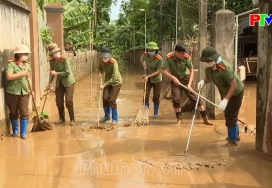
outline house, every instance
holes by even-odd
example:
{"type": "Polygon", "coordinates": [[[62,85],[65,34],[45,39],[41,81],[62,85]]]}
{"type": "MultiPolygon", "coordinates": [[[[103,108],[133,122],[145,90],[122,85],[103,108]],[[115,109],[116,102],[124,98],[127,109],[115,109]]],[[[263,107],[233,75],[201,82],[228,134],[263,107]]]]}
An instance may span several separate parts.
{"type": "Polygon", "coordinates": [[[253,10],[247,11],[243,13],[236,15],[236,18],[238,18],[238,41],[237,48],[238,46],[237,59],[238,65],[244,65],[246,69],[246,75],[249,76],[256,76],[257,70],[257,64],[258,44],[258,23],[254,26],[249,26],[249,15],[252,14],[258,14],[259,12],[259,8],[254,8],[253,10]]]}

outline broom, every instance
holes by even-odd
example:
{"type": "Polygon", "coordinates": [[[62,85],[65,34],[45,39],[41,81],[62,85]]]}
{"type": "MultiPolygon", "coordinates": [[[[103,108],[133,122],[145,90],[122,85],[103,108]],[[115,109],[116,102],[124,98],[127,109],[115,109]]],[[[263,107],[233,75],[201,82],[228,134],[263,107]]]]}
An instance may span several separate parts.
{"type": "Polygon", "coordinates": [[[45,97],[42,109],[40,115],[44,117],[45,119],[49,119],[49,115],[43,111],[44,109],[47,97],[47,96],[50,92],[50,90],[46,90],[46,93],[44,97],[45,97]]]}
{"type": "Polygon", "coordinates": [[[124,127],[137,126],[145,126],[149,125],[149,108],[145,105],[146,89],[146,82],[148,81],[145,81],[144,84],[143,102],[142,106],[141,106],[139,111],[138,112],[136,119],[131,122],[128,122],[123,125],[124,127]]]}
{"type": "MultiPolygon", "coordinates": [[[[50,80],[48,84],[49,88],[45,90],[47,91],[46,92],[44,101],[41,113],[39,114],[42,115],[45,119],[49,119],[49,115],[43,111],[44,109],[47,98],[47,96],[50,92],[50,80]]],[[[53,77],[54,79],[54,76],[53,77]]]]}
{"type": "MultiPolygon", "coordinates": [[[[33,119],[34,120],[34,124],[32,128],[31,132],[36,132],[41,131],[52,130],[53,128],[53,126],[47,122],[45,118],[43,116],[39,116],[37,108],[35,101],[34,96],[32,96],[33,106],[34,104],[34,109],[36,113],[36,117],[35,115],[33,119]]],[[[27,75],[26,77],[28,84],[29,89],[32,95],[33,92],[27,75]]]]}

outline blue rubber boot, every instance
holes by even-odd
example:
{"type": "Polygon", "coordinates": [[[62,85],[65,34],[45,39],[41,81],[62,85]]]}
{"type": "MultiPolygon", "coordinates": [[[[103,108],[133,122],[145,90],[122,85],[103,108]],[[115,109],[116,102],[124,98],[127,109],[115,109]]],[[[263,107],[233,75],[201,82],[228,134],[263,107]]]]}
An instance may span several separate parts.
{"type": "Polygon", "coordinates": [[[159,104],[154,103],[154,118],[157,118],[158,114],[159,104]]]}
{"type": "Polygon", "coordinates": [[[26,133],[28,122],[28,120],[22,119],[20,121],[20,134],[22,139],[25,139],[26,137],[26,133]]]}
{"type": "Polygon", "coordinates": [[[237,126],[236,126],[232,128],[228,128],[228,143],[231,145],[237,145],[237,141],[238,131],[237,126]]]}
{"type": "Polygon", "coordinates": [[[114,125],[118,123],[118,114],[117,109],[113,109],[112,107],[112,125],[114,125]]]}
{"type": "Polygon", "coordinates": [[[149,109],[149,103],[145,103],[145,107],[146,105],[149,109]]]}
{"type": "Polygon", "coordinates": [[[100,121],[101,122],[105,122],[110,120],[110,106],[106,106],[108,107],[104,107],[104,111],[105,115],[100,121]]]}
{"type": "MultiPolygon", "coordinates": [[[[241,139],[239,133],[239,126],[237,121],[236,125],[237,131],[237,141],[240,141],[241,139]]],[[[228,137],[226,139],[228,142],[228,137]]]]}
{"type": "Polygon", "coordinates": [[[18,120],[11,120],[12,128],[13,133],[10,135],[14,137],[17,136],[18,132],[18,120]]]}

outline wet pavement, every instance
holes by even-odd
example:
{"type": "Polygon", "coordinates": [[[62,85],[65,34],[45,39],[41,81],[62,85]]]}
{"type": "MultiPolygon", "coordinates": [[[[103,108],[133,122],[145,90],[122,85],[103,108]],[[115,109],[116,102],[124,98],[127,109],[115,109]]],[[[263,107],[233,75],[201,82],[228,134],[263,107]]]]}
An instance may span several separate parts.
{"type": "MultiPolygon", "coordinates": [[[[216,120],[214,126],[204,125],[200,119],[196,119],[187,156],[182,156],[185,149],[193,113],[186,113],[182,125],[176,125],[175,116],[173,112],[171,101],[162,98],[158,118],[154,120],[150,117],[150,125],[142,127],[121,127],[122,124],[135,118],[142,104],[143,85],[140,72],[130,70],[130,74],[123,75],[123,85],[118,100],[119,126],[111,131],[82,131],[82,127],[97,126],[97,120],[99,92],[98,88],[99,80],[97,74],[93,74],[77,83],[74,99],[75,107],[76,127],[69,126],[69,121],[64,125],[54,125],[54,130],[43,132],[28,133],[26,140],[15,138],[7,137],[0,141],[0,187],[41,188],[105,188],[109,187],[116,188],[171,188],[194,188],[270,188],[271,181],[272,163],[265,161],[260,153],[255,150],[255,136],[243,133],[244,125],[240,124],[240,134],[242,139],[237,147],[224,147],[226,135],[226,129],[223,120],[216,120]],[[196,168],[185,166],[194,162],[204,162],[196,168]],[[205,161],[214,162],[215,166],[205,166],[205,161]]],[[[256,85],[254,81],[250,81],[246,84],[244,101],[239,118],[244,121],[250,126],[254,127],[255,121],[255,104],[256,100],[255,89],[256,85]]],[[[54,100],[54,95],[52,92],[44,111],[48,113],[51,123],[57,120],[58,116],[54,100]]],[[[99,117],[103,117],[103,109],[101,108],[99,117]]],[[[151,102],[150,116],[153,112],[153,106],[151,102]]],[[[66,119],[69,120],[68,114],[66,110],[66,119]]],[[[162,92],[164,95],[165,87],[162,92]]]]}

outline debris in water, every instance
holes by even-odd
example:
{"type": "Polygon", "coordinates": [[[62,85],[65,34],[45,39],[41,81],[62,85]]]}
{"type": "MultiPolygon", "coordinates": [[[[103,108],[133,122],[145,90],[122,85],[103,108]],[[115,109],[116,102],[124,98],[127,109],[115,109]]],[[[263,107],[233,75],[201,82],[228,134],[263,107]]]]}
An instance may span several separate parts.
{"type": "Polygon", "coordinates": [[[132,127],[139,126],[137,127],[145,126],[149,125],[149,123],[148,119],[142,118],[144,119],[135,119],[134,121],[125,123],[124,125],[123,123],[123,127],[132,127]]]}
{"type": "Polygon", "coordinates": [[[137,159],[141,162],[147,164],[145,165],[150,165],[154,167],[161,168],[175,169],[179,170],[183,169],[190,170],[198,170],[201,168],[199,167],[204,167],[208,168],[213,169],[217,167],[224,167],[229,166],[235,162],[237,160],[234,158],[230,157],[226,159],[221,159],[209,161],[194,156],[186,157],[188,156],[184,157],[172,157],[162,160],[155,160],[151,158],[149,159],[137,159]],[[159,163],[161,165],[156,165],[159,163]]]}
{"type": "Polygon", "coordinates": [[[0,139],[3,140],[6,135],[7,137],[7,133],[5,131],[2,131],[1,135],[0,133],[0,139]]]}
{"type": "Polygon", "coordinates": [[[108,125],[104,125],[96,126],[98,125],[94,126],[86,127],[87,128],[81,127],[81,130],[85,132],[92,131],[100,130],[101,131],[112,131],[114,129],[114,125],[110,125],[112,124],[108,125]]]}

